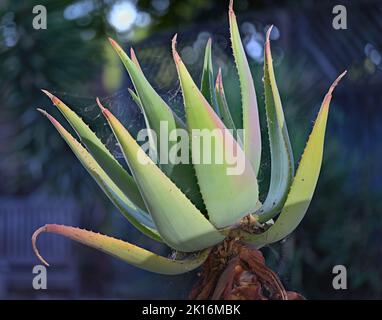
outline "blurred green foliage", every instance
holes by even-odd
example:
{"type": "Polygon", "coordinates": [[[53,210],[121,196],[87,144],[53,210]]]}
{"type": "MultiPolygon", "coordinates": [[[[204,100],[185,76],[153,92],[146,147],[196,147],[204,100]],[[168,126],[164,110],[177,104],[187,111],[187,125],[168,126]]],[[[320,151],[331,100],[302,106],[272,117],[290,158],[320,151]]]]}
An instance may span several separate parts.
{"type": "Polygon", "coordinates": [[[75,177],[79,175],[78,167],[70,164],[72,159],[66,156],[66,148],[60,138],[51,131],[49,126],[35,111],[36,107],[50,105],[40,92],[41,88],[80,94],[88,92],[95,86],[94,75],[101,73],[103,40],[98,40],[105,31],[102,15],[96,14],[86,17],[82,20],[69,20],[63,18],[64,9],[73,1],[60,1],[42,0],[40,1],[4,1],[0,10],[1,27],[0,42],[0,57],[2,61],[0,65],[1,127],[4,137],[3,153],[0,162],[0,171],[4,178],[0,188],[1,194],[21,194],[35,191],[37,187],[45,182],[47,177],[53,185],[59,186],[57,190],[69,190],[78,186],[75,177]],[[32,26],[32,9],[35,4],[45,5],[48,13],[48,28],[44,30],[35,30],[32,26]],[[65,161],[52,161],[52,154],[57,158],[65,161]]]}

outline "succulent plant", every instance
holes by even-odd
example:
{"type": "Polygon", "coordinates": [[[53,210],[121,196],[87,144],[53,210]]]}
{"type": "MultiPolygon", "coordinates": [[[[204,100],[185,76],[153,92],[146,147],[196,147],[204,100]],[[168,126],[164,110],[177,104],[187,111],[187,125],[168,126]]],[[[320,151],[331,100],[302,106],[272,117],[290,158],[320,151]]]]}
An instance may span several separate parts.
{"type": "MultiPolygon", "coordinates": [[[[36,242],[38,235],[43,232],[56,233],[107,253],[145,270],[162,274],[179,274],[195,269],[204,263],[212,249],[227,239],[239,239],[258,248],[283,239],[295,229],[303,218],[311,201],[317,183],[322,161],[325,131],[332,93],[339,80],[344,76],[345,72],[336,79],[325,96],[295,174],[293,155],[274,72],[270,46],[271,28],[267,31],[264,58],[264,87],[266,115],[271,156],[271,174],[268,195],[263,203],[259,202],[257,177],[261,158],[261,137],[256,94],[253,79],[241,40],[231,0],[229,8],[229,23],[233,53],[239,77],[242,102],[242,124],[240,128],[236,128],[227,103],[220,69],[215,82],[211,53],[211,40],[207,42],[200,90],[194,82],[176,49],[176,35],[172,41],[172,51],[183,95],[186,123],[176,116],[168,105],[153,88],[143,74],[133,49],[129,57],[115,41],[110,39],[111,44],[121,59],[129,74],[135,89],[130,93],[144,115],[146,127],[159,136],[158,141],[167,141],[171,146],[177,143],[161,132],[160,127],[161,122],[167,123],[170,130],[186,129],[190,134],[193,129],[226,131],[231,130],[224,138],[234,145],[236,152],[245,162],[242,174],[228,175],[229,162],[207,164],[194,162],[194,149],[190,156],[190,163],[166,164],[156,164],[141,148],[137,142],[115,116],[96,99],[119,144],[132,175],[121,166],[96,135],[71,109],[55,96],[44,90],[78,135],[80,142],[75,139],[60,123],[45,111],[39,109],[51,122],[90,174],[113,203],[130,222],[134,226],[150,238],[164,243],[181,254],[174,258],[164,257],[124,241],[89,231],[64,225],[47,224],[36,231],[32,238],[34,250],[41,261],[48,265],[38,252],[36,242]]],[[[159,143],[149,137],[150,149],[159,150],[159,143]]],[[[210,149],[213,156],[216,150],[210,149]]]]}

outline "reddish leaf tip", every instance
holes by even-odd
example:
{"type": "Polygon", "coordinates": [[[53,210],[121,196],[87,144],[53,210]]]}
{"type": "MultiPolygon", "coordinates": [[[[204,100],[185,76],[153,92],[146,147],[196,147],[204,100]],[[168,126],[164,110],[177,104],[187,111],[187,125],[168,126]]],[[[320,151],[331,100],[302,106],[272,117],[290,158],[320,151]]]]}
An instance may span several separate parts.
{"type": "Polygon", "coordinates": [[[217,76],[216,81],[216,88],[220,91],[222,91],[223,88],[222,77],[221,67],[219,67],[217,76]]]}
{"type": "Polygon", "coordinates": [[[330,87],[326,95],[325,96],[323,104],[326,108],[329,108],[333,92],[336,87],[342,78],[346,75],[347,71],[346,69],[345,71],[338,76],[334,81],[330,87]]]}
{"type": "Polygon", "coordinates": [[[60,123],[52,116],[46,111],[40,108],[37,108],[37,112],[38,111],[44,115],[46,117],[47,117],[50,122],[56,127],[61,127],[60,123]]]}
{"type": "Polygon", "coordinates": [[[172,39],[172,43],[173,47],[176,45],[177,39],[177,33],[175,33],[172,39]]]}
{"type": "Polygon", "coordinates": [[[131,59],[137,68],[138,68],[142,71],[141,67],[140,66],[139,62],[135,53],[134,49],[131,46],[130,51],[130,53],[131,59]]]}
{"type": "Polygon", "coordinates": [[[269,43],[270,39],[270,37],[272,30],[274,26],[275,25],[271,25],[268,29],[266,33],[266,43],[269,43]]]}
{"type": "Polygon", "coordinates": [[[180,57],[176,49],[177,38],[177,34],[175,34],[172,40],[172,49],[173,57],[176,63],[180,60],[180,57]]]}
{"type": "Polygon", "coordinates": [[[233,7],[233,0],[230,0],[229,5],[229,14],[234,14],[233,7]]]}
{"type": "Polygon", "coordinates": [[[48,91],[43,89],[41,91],[47,95],[51,100],[53,104],[57,105],[57,104],[61,103],[61,100],[59,99],[48,91]]]}
{"type": "Polygon", "coordinates": [[[100,100],[97,96],[96,100],[97,104],[99,107],[102,113],[104,113],[104,112],[106,109],[102,104],[100,101],[100,100]]]}
{"type": "Polygon", "coordinates": [[[328,94],[332,94],[335,88],[343,77],[347,74],[347,70],[346,70],[340,74],[332,84],[329,90],[328,94]]]}
{"type": "Polygon", "coordinates": [[[130,49],[130,54],[132,59],[136,57],[135,52],[132,46],[130,49]]]}
{"type": "Polygon", "coordinates": [[[102,114],[109,120],[112,115],[112,113],[102,105],[98,97],[97,96],[96,101],[98,105],[101,110],[102,114]]]}
{"type": "Polygon", "coordinates": [[[53,95],[48,91],[44,89],[41,89],[41,91],[45,94],[51,99],[53,98],[53,95]]]}
{"type": "Polygon", "coordinates": [[[38,108],[35,109],[44,115],[47,115],[47,113],[44,109],[38,108]]]}
{"type": "Polygon", "coordinates": [[[32,236],[32,247],[34,252],[36,256],[45,266],[49,266],[49,264],[40,254],[36,244],[38,236],[42,233],[48,231],[48,225],[44,225],[35,231],[32,236]]]}
{"type": "Polygon", "coordinates": [[[115,40],[110,37],[108,37],[108,39],[111,44],[111,45],[116,46],[117,44],[115,40]]]}
{"type": "Polygon", "coordinates": [[[110,43],[113,47],[115,50],[120,51],[122,50],[118,43],[113,39],[109,37],[108,39],[110,43]]]}

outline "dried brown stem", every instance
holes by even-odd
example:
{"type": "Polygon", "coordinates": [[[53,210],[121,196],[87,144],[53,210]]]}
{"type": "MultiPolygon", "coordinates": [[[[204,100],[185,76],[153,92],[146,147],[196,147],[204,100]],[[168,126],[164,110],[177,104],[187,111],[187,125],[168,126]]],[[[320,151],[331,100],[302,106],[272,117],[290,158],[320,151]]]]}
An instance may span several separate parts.
{"type": "Polygon", "coordinates": [[[261,252],[244,244],[237,239],[228,239],[212,250],[204,265],[199,283],[192,290],[189,297],[191,299],[233,300],[266,300],[270,299],[283,300],[290,300],[303,299],[302,296],[294,292],[287,292],[280,280],[277,274],[267,267],[263,256],[261,252]]]}

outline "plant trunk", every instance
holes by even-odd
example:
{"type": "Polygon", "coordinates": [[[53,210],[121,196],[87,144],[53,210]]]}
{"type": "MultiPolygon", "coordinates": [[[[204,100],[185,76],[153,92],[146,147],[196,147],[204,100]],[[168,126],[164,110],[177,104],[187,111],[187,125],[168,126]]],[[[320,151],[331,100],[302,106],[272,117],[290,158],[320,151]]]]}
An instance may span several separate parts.
{"type": "Polygon", "coordinates": [[[304,299],[300,294],[290,291],[286,291],[277,274],[267,267],[261,251],[244,244],[236,239],[227,239],[221,244],[217,246],[212,250],[203,266],[200,279],[189,295],[189,299],[196,300],[202,299],[221,300],[297,300],[304,299]]]}

